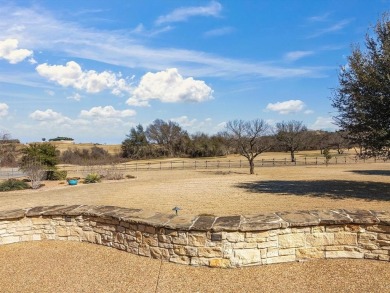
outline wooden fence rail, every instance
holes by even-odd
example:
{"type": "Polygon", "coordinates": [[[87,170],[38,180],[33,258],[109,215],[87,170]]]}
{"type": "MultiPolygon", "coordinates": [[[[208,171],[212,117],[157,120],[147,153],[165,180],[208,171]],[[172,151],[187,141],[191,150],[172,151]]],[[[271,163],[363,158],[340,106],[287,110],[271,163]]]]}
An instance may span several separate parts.
{"type": "MultiPolygon", "coordinates": [[[[131,172],[132,171],[147,171],[170,170],[203,170],[230,169],[249,168],[248,162],[246,159],[236,160],[215,159],[205,160],[184,160],[158,161],[148,162],[136,161],[108,166],[81,166],[77,167],[73,166],[64,166],[60,169],[70,172],[75,172],[88,173],[104,169],[113,169],[119,171],[131,172]]],[[[303,157],[305,158],[300,158],[293,162],[286,158],[282,159],[259,159],[254,161],[255,165],[255,168],[267,167],[290,166],[319,165],[326,165],[326,161],[324,157],[303,157]]],[[[337,157],[334,157],[327,162],[329,166],[333,165],[363,163],[387,162],[389,161],[372,158],[368,159],[359,159],[354,156],[341,156],[337,157]]]]}
{"type": "MultiPolygon", "coordinates": [[[[69,165],[60,165],[59,169],[68,171],[68,175],[77,174],[81,174],[86,175],[95,172],[100,172],[106,170],[121,172],[148,171],[169,170],[208,170],[249,168],[248,162],[244,157],[243,159],[229,160],[224,159],[196,160],[190,159],[146,162],[140,161],[135,161],[126,163],[100,166],[100,165],[81,166],[69,165]]],[[[290,166],[319,165],[326,165],[325,157],[307,157],[297,158],[295,162],[291,162],[290,158],[276,159],[258,159],[254,161],[256,168],[267,167],[290,166]]],[[[364,159],[360,159],[355,156],[339,156],[331,158],[328,162],[329,165],[364,163],[387,162],[387,160],[374,158],[364,159]]],[[[0,179],[16,178],[26,176],[17,168],[0,168],[0,179]]]]}

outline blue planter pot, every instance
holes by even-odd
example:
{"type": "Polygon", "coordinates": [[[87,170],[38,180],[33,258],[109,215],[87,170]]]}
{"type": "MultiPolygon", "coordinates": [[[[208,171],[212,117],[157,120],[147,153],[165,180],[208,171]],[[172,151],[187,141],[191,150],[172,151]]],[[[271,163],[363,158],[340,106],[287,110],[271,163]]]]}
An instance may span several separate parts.
{"type": "Polygon", "coordinates": [[[78,181],[77,179],[69,179],[68,182],[69,185],[77,185],[78,181]]]}

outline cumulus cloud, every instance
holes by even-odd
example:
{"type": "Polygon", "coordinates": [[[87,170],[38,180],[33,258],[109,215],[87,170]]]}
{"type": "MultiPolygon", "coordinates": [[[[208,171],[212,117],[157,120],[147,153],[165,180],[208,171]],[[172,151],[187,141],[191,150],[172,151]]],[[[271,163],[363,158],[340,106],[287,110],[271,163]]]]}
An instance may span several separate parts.
{"type": "Polygon", "coordinates": [[[121,118],[135,116],[136,114],[137,113],[133,110],[129,109],[120,111],[121,110],[116,110],[111,106],[107,106],[103,107],[99,106],[98,107],[94,107],[87,111],[88,110],[82,110],[80,114],[81,117],[88,118],[121,118]]]}
{"type": "Polygon", "coordinates": [[[73,61],[68,61],[65,66],[61,65],[48,65],[47,63],[41,64],[36,67],[36,70],[40,75],[65,87],[72,87],[80,90],[84,90],[89,93],[97,93],[106,90],[110,90],[115,95],[119,95],[125,92],[129,92],[131,89],[131,85],[125,79],[121,78],[121,75],[106,71],[99,73],[93,70],[83,71],[80,65],[73,61]]]}
{"type": "Polygon", "coordinates": [[[9,63],[14,64],[18,63],[22,61],[33,54],[33,51],[32,51],[25,49],[18,49],[18,43],[19,43],[17,39],[7,39],[3,41],[0,41],[0,59],[4,59],[8,61],[9,63]]]}
{"type": "Polygon", "coordinates": [[[177,68],[172,68],[162,72],[153,73],[149,72],[143,76],[137,88],[133,91],[133,95],[127,100],[127,105],[138,106],[147,106],[149,105],[148,101],[153,100],[159,100],[164,103],[187,102],[202,102],[213,98],[212,96],[213,90],[203,81],[199,80],[195,80],[191,77],[185,78],[179,74],[177,68]]]}
{"type": "Polygon", "coordinates": [[[9,107],[8,105],[4,103],[0,103],[0,117],[4,117],[8,115],[8,111],[9,107]]]}
{"type": "Polygon", "coordinates": [[[299,100],[288,100],[288,101],[272,103],[269,103],[266,108],[268,110],[277,112],[280,114],[285,114],[296,113],[302,111],[305,107],[305,105],[303,101],[299,100]]]}
{"type": "Polygon", "coordinates": [[[46,111],[37,110],[30,114],[29,117],[37,121],[56,121],[65,119],[66,117],[64,116],[60,113],[56,112],[51,109],[44,110],[46,111]]]}
{"type": "Polygon", "coordinates": [[[213,1],[207,6],[200,6],[184,7],[173,10],[172,12],[166,15],[163,15],[158,18],[155,23],[159,25],[167,23],[178,22],[186,21],[188,18],[196,16],[208,16],[217,17],[222,9],[222,5],[220,3],[213,1]]]}
{"type": "Polygon", "coordinates": [[[293,51],[285,54],[284,59],[288,61],[295,61],[304,57],[314,54],[314,52],[312,51],[293,51]]]}

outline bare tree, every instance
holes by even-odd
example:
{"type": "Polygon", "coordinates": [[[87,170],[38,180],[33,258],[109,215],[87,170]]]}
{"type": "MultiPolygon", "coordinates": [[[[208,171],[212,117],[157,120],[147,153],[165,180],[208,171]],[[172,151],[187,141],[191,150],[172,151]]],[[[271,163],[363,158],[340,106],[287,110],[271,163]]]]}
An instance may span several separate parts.
{"type": "Polygon", "coordinates": [[[270,127],[265,121],[258,119],[254,120],[248,121],[239,120],[229,121],[226,126],[227,130],[227,134],[236,148],[238,152],[248,160],[250,169],[250,174],[254,174],[254,160],[257,156],[271,148],[272,144],[270,137],[265,137],[269,133],[270,127]]]}
{"type": "Polygon", "coordinates": [[[43,165],[39,162],[35,161],[31,161],[27,163],[21,168],[27,176],[31,183],[31,185],[33,189],[37,189],[41,187],[41,182],[45,176],[46,172],[43,165]]]}
{"type": "Polygon", "coordinates": [[[306,138],[307,128],[302,121],[297,121],[293,120],[287,122],[283,121],[276,124],[276,128],[277,132],[276,136],[277,140],[282,143],[286,150],[290,152],[291,162],[295,162],[295,152],[302,148],[305,142],[306,138]]]}
{"type": "Polygon", "coordinates": [[[0,167],[7,166],[12,167],[17,166],[17,164],[16,159],[18,154],[17,145],[19,144],[19,140],[15,139],[11,139],[11,135],[7,132],[1,131],[0,134],[0,167]]]}

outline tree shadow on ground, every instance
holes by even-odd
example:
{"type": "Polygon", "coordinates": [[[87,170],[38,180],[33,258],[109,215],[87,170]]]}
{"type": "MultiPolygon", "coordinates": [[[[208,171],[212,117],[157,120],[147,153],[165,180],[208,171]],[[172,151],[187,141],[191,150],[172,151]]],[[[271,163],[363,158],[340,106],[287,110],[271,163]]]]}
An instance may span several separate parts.
{"type": "Polygon", "coordinates": [[[351,198],[369,200],[377,200],[390,201],[390,183],[359,181],[336,180],[296,181],[278,181],[268,180],[270,181],[252,182],[246,182],[237,184],[236,187],[246,189],[250,192],[257,193],[267,193],[283,195],[309,196],[336,199],[344,199],[351,198]]]}
{"type": "Polygon", "coordinates": [[[351,172],[362,175],[375,175],[386,176],[390,176],[390,170],[352,170],[347,172],[351,172]]]}

